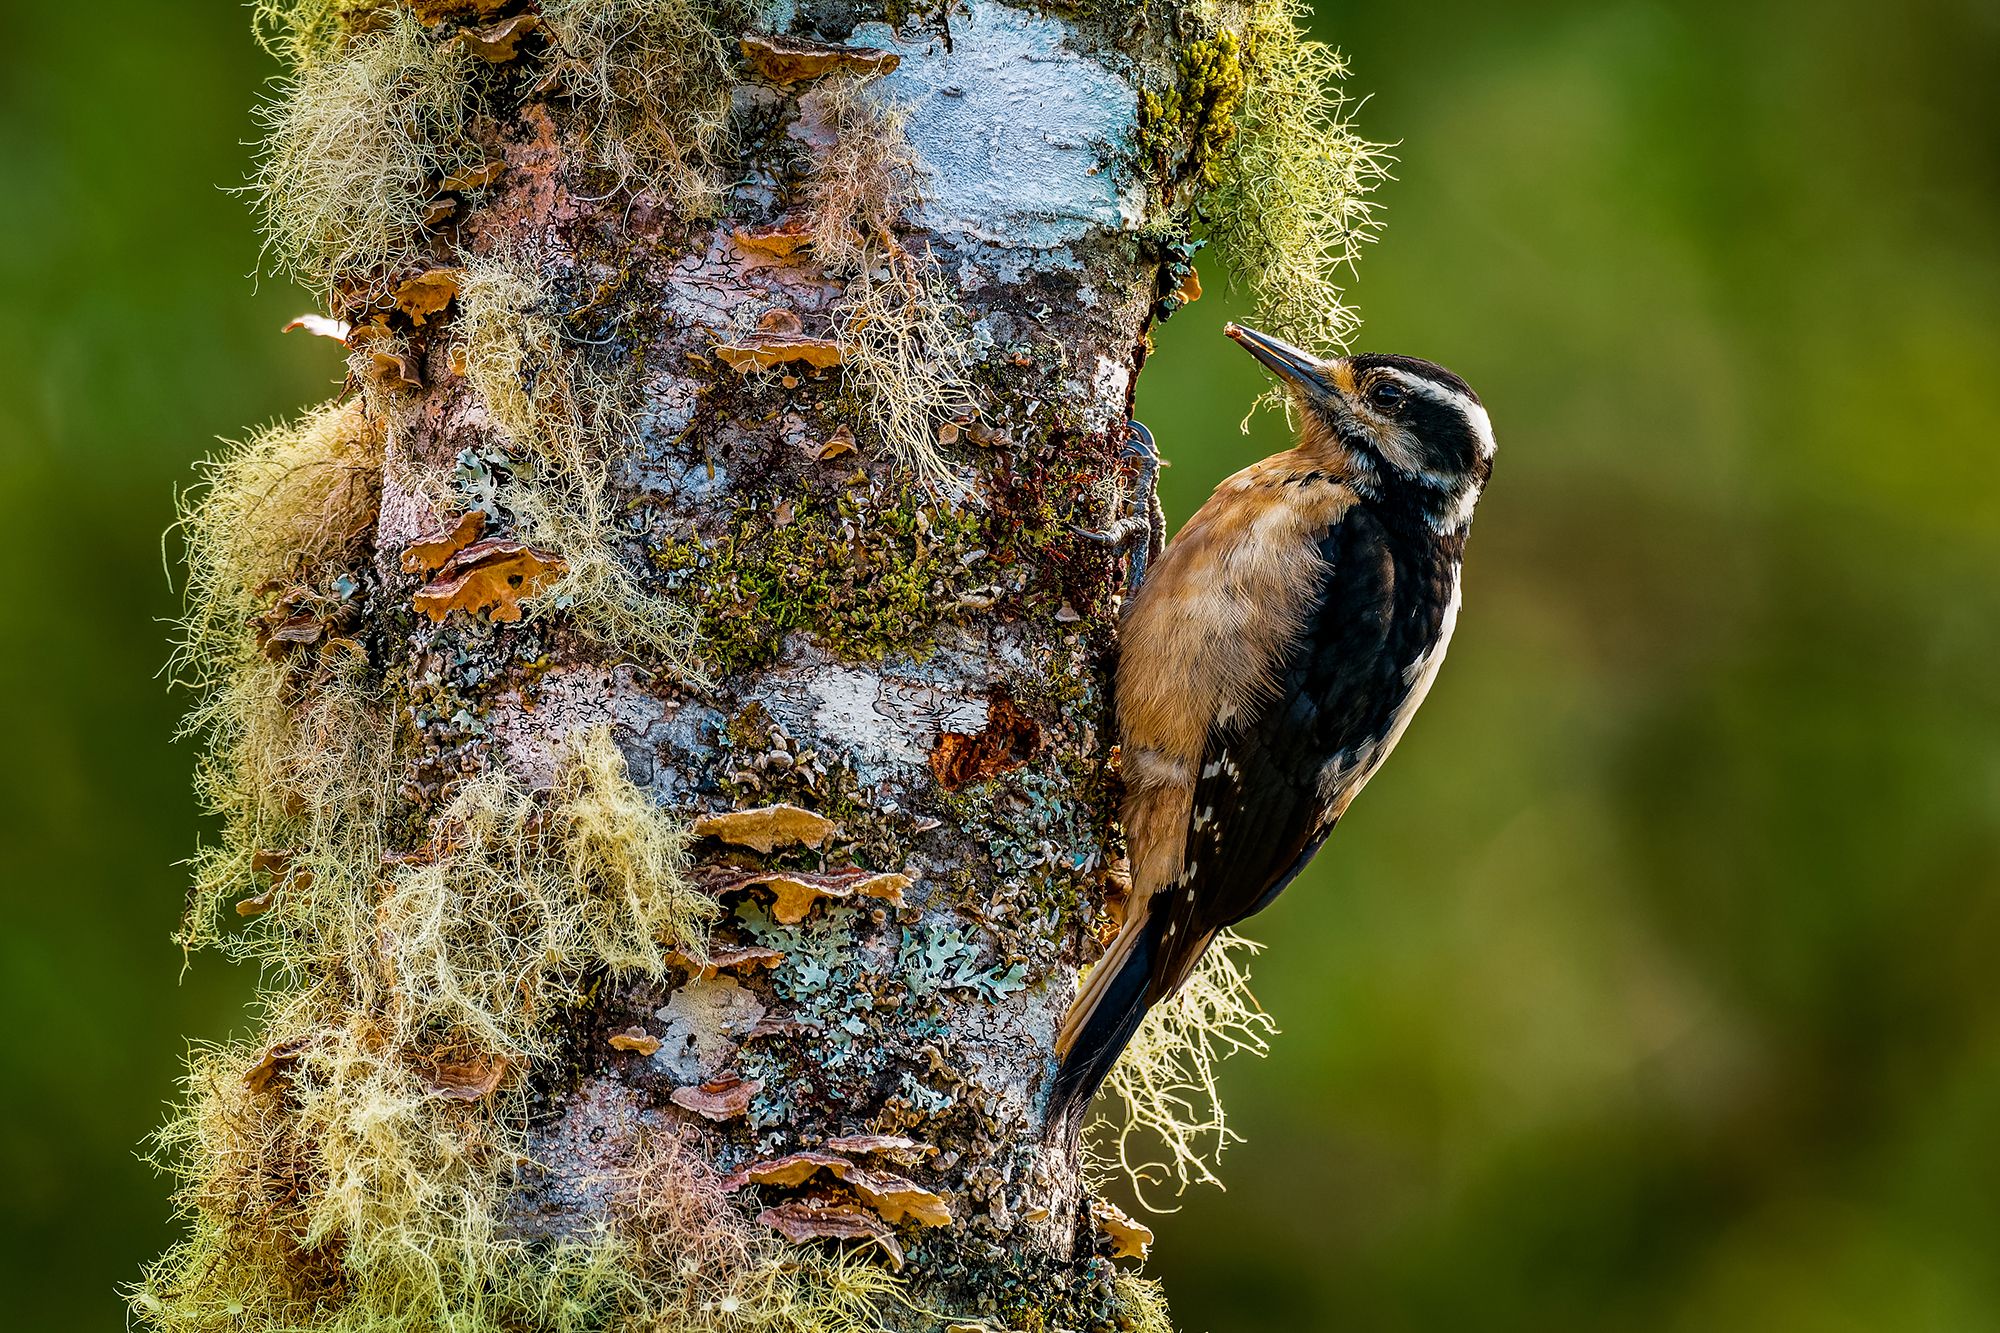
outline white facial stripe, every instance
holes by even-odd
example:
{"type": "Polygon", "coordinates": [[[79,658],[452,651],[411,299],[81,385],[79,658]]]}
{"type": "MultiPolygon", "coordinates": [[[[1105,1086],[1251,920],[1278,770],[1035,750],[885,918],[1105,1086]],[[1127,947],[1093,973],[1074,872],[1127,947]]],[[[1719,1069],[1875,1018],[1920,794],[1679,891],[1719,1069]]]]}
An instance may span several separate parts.
{"type": "MultiPolygon", "coordinates": [[[[1480,458],[1490,460],[1496,452],[1497,445],[1487,410],[1469,395],[1432,380],[1391,367],[1383,367],[1384,371],[1410,390],[1456,409],[1473,429],[1480,458]]],[[[1450,491],[1457,485],[1456,479],[1446,478],[1416,466],[1416,442],[1398,427],[1389,432],[1395,439],[1383,441],[1385,455],[1403,471],[1435,489],[1450,491]]],[[[1443,517],[1439,530],[1449,531],[1469,521],[1479,495],[1479,487],[1468,483],[1459,488],[1453,510],[1443,517]]]]}
{"type": "Polygon", "coordinates": [[[1467,418],[1473,424],[1480,451],[1481,458],[1489,459],[1494,456],[1497,447],[1491,424],[1489,415],[1484,407],[1467,399],[1463,399],[1462,395],[1453,395],[1464,400],[1467,418]]]}
{"type": "MultiPolygon", "coordinates": [[[[1454,532],[1469,523],[1480,495],[1480,487],[1470,478],[1447,477],[1417,465],[1418,443],[1405,428],[1384,422],[1386,429],[1378,433],[1378,442],[1385,456],[1407,475],[1429,487],[1452,496],[1452,504],[1431,521],[1438,532],[1454,532]]],[[[1456,409],[1473,428],[1481,457],[1491,459],[1496,448],[1487,411],[1468,395],[1431,380],[1388,366],[1384,370],[1412,392],[1456,409]]]]}
{"type": "Polygon", "coordinates": [[[1493,434],[1489,415],[1484,407],[1466,394],[1442,384],[1390,367],[1387,371],[1401,383],[1413,391],[1453,407],[1473,426],[1482,458],[1491,458],[1496,450],[1496,442],[1493,434]]]}

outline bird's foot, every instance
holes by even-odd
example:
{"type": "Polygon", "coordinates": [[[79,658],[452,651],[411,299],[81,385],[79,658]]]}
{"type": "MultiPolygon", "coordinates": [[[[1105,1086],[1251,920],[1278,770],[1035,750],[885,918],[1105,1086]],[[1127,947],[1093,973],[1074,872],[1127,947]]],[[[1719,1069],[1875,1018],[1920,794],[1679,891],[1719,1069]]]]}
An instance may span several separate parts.
{"type": "Polygon", "coordinates": [[[1167,465],[1160,455],[1151,432],[1140,422],[1130,421],[1127,441],[1121,453],[1121,459],[1136,481],[1128,496],[1125,513],[1101,531],[1071,525],[1071,531],[1081,537],[1108,546],[1128,559],[1125,594],[1128,600],[1143,582],[1150,564],[1157,558],[1165,543],[1165,519],[1157,494],[1158,470],[1167,465]]]}

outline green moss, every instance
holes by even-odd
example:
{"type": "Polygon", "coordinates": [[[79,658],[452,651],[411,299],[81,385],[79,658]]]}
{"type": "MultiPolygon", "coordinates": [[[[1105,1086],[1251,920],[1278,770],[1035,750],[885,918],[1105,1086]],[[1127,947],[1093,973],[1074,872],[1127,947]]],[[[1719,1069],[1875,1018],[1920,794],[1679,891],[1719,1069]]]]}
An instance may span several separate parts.
{"type": "Polygon", "coordinates": [[[1172,192],[1185,184],[1204,191],[1222,185],[1227,169],[1227,152],[1237,133],[1237,115],[1245,94],[1246,81],[1237,34],[1227,28],[1184,47],[1177,59],[1175,81],[1164,89],[1141,91],[1137,134],[1140,150],[1154,176],[1172,192]]]}
{"type": "Polygon", "coordinates": [[[692,539],[656,547],[653,557],[700,615],[702,652],[717,671],[760,665],[774,659],[787,635],[802,631],[835,655],[854,660],[877,660],[893,653],[922,654],[935,644],[937,631],[951,620],[960,599],[979,581],[974,566],[985,525],[977,514],[905,490],[887,503],[858,487],[830,497],[821,492],[794,502],[753,501],[737,507],[717,540],[706,544],[692,539]]]}

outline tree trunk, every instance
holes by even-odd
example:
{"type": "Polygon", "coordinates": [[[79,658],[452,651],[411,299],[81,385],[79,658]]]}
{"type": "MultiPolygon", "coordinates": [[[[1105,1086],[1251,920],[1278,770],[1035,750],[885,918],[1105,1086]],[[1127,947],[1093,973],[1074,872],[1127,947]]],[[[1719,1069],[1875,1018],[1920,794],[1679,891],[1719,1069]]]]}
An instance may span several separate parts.
{"type": "Polygon", "coordinates": [[[1150,320],[1186,297],[1188,207],[1244,88],[1225,30],[1244,13],[1203,4],[1034,12],[979,0],[927,14],[826,5],[732,14],[683,0],[423,0],[308,3],[262,13],[300,70],[274,107],[258,187],[277,257],[326,291],[353,369],[346,398],[226,454],[188,513],[193,592],[183,659],[213,744],[203,781],[227,828],[199,861],[187,935],[276,969],[260,1038],[197,1055],[186,1110],[164,1133],[191,1233],[133,1295],[161,1328],[537,1328],[1162,1327],[1157,1298],[1109,1262],[1133,1237],[1089,1208],[1072,1145],[1043,1138],[1053,1035],[1096,946],[1119,855],[1108,687],[1119,583],[1117,556],[1071,530],[1115,520],[1130,487],[1117,462],[1150,320]]]}

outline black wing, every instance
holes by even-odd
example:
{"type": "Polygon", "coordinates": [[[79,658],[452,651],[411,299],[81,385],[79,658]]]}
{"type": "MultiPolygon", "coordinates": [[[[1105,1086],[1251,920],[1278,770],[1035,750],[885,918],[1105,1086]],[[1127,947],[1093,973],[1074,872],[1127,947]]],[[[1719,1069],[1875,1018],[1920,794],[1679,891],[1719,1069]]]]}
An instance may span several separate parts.
{"type": "Polygon", "coordinates": [[[1410,642],[1410,595],[1418,591],[1379,521],[1357,506],[1327,532],[1317,548],[1325,567],[1306,621],[1287,652],[1275,688],[1257,713],[1210,730],[1193,798],[1181,883],[1161,891],[1153,909],[1166,917],[1161,957],[1155,960],[1151,1002],[1176,991],[1216,931],[1243,920],[1269,904],[1303,868],[1331,832],[1335,820],[1320,792],[1320,775],[1329,761],[1367,746],[1386,732],[1408,688],[1402,668],[1424,649],[1410,642]]]}

